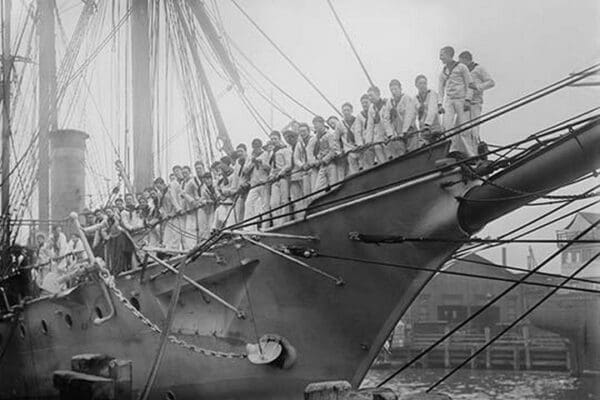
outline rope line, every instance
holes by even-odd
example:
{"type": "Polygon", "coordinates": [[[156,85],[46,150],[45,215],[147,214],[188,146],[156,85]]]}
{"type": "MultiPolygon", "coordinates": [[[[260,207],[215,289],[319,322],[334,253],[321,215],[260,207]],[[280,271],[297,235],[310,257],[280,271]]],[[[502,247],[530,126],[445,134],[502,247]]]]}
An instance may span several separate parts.
{"type": "Polygon", "coordinates": [[[375,86],[375,85],[368,72],[352,41],[342,22],[333,5],[331,0],[326,0],[334,16],[344,35],[356,58],[368,81],[370,86],[375,86]]]}
{"type": "MultiPolygon", "coordinates": [[[[482,279],[501,282],[521,283],[518,279],[514,278],[508,278],[491,276],[473,273],[449,270],[447,269],[435,269],[406,264],[404,264],[385,262],[365,259],[346,257],[319,253],[315,256],[343,261],[347,261],[365,264],[376,265],[404,269],[429,272],[433,274],[437,274],[457,276],[482,279]]],[[[561,286],[560,288],[581,292],[599,294],[600,290],[589,288],[573,286],[561,286]]],[[[537,286],[551,288],[558,288],[559,285],[545,282],[527,281],[522,283],[525,285],[537,286]]],[[[600,282],[593,282],[597,284],[600,284],[600,282]]]]}

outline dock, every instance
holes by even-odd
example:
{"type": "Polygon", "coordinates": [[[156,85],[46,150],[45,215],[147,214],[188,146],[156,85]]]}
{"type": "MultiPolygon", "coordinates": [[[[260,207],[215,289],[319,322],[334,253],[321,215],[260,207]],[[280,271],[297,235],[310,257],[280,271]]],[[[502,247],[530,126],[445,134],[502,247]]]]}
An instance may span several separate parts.
{"type": "MultiPolygon", "coordinates": [[[[468,367],[473,369],[547,370],[571,371],[571,353],[568,340],[554,336],[530,338],[526,328],[517,333],[509,334],[497,341],[476,357],[470,361],[468,367]]],[[[415,367],[428,368],[449,368],[458,365],[489,341],[491,336],[490,330],[486,328],[482,334],[472,333],[457,333],[438,345],[420,360],[415,363],[415,367]]],[[[392,345],[390,352],[375,363],[374,367],[384,367],[390,364],[404,363],[410,360],[441,338],[444,334],[436,333],[420,333],[400,345],[392,345]]]]}

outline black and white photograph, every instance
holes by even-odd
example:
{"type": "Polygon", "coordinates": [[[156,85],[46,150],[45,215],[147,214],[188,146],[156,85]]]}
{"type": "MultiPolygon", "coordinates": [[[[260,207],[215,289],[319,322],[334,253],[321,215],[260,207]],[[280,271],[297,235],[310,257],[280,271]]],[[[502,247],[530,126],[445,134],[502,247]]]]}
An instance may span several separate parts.
{"type": "Polygon", "coordinates": [[[0,400],[600,400],[600,0],[72,0],[0,0],[0,400]]]}

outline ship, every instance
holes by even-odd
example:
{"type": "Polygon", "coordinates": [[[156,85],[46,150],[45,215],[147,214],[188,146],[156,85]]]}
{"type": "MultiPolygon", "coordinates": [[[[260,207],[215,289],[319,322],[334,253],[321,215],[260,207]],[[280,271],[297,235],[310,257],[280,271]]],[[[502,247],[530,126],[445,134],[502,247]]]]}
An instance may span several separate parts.
{"type": "MultiPolygon", "coordinates": [[[[216,233],[211,240],[189,253],[164,259],[147,259],[139,266],[112,277],[98,259],[81,269],[86,279],[59,294],[30,297],[3,296],[0,320],[0,399],[36,399],[57,397],[52,380],[54,371],[69,369],[72,357],[84,354],[104,354],[133,362],[133,393],[144,393],[153,371],[157,373],[147,392],[152,399],[300,399],[308,383],[343,379],[358,387],[399,320],[426,284],[453,254],[489,223],[593,172],[600,166],[600,116],[560,125],[556,131],[523,139],[516,156],[508,159],[473,160],[449,158],[450,135],[409,153],[343,179],[317,195],[290,221],[258,232],[238,224],[216,233]],[[396,268],[389,264],[398,261],[421,269],[396,268]],[[169,337],[160,330],[167,325],[169,337]]],[[[45,163],[46,184],[40,191],[39,220],[60,219],[83,210],[84,175],[65,180],[83,160],[87,133],[56,126],[51,102],[40,108],[40,140],[51,140],[51,169],[45,163]]],[[[133,79],[133,184],[141,189],[151,180],[152,144],[146,133],[151,127],[148,57],[148,1],[134,0],[126,15],[132,19],[132,62],[136,64],[133,79]]],[[[172,2],[172,14],[185,13],[202,27],[217,56],[230,70],[232,65],[202,2],[172,2]]],[[[232,150],[206,77],[198,76],[216,127],[221,150],[232,150]]],[[[53,29],[46,0],[38,1],[40,22],[47,33],[53,29]]],[[[40,48],[40,76],[52,62],[52,42],[40,48]]],[[[565,86],[597,71],[592,68],[563,82],[565,86]]],[[[189,45],[189,58],[201,66],[193,45],[189,45]]],[[[52,85],[39,88],[44,96],[52,93],[52,85]]],[[[78,232],[78,218],[73,214],[71,228],[78,232]]],[[[180,34],[185,37],[193,31],[184,25],[180,34]]],[[[87,0],[89,14],[97,4],[87,0]]],[[[189,146],[202,148],[199,140],[189,146]]],[[[9,83],[5,76],[5,100],[9,83]]],[[[51,41],[52,33],[40,37],[51,41]]],[[[533,101],[540,92],[522,102],[533,101]]]]}

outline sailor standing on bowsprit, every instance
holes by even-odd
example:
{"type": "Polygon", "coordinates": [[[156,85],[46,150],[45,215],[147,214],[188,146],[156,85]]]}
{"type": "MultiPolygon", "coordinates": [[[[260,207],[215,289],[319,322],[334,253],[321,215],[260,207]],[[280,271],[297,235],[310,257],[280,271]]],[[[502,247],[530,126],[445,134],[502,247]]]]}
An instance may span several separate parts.
{"type": "MultiPolygon", "coordinates": [[[[439,80],[439,99],[440,103],[438,103],[439,112],[444,115],[443,121],[444,129],[447,131],[468,121],[470,117],[470,109],[472,97],[472,90],[470,86],[472,82],[471,74],[466,66],[458,62],[453,59],[455,52],[451,46],[445,46],[440,51],[440,59],[444,65],[439,80]]],[[[471,157],[477,155],[477,144],[473,137],[471,130],[467,129],[458,134],[453,135],[451,139],[450,156],[458,158],[471,157]]]]}
{"type": "MultiPolygon", "coordinates": [[[[470,120],[476,120],[481,116],[483,103],[483,92],[494,87],[495,83],[487,70],[473,60],[472,54],[468,51],[462,51],[459,56],[459,62],[465,65],[470,71],[472,79],[470,86],[473,92],[470,110],[470,120]]],[[[473,138],[479,146],[481,142],[480,133],[480,124],[471,128],[473,138]]]]}

